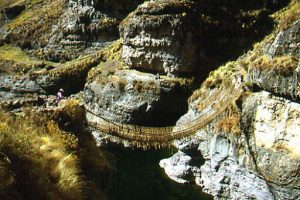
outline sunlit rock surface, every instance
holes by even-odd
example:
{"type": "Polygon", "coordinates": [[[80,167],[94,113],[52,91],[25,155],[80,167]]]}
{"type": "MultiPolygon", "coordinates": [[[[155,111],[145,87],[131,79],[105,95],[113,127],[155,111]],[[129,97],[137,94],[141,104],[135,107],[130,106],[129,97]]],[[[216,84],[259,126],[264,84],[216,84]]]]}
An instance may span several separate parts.
{"type": "Polygon", "coordinates": [[[168,0],[160,0],[158,1],[147,1],[141,5],[121,23],[120,32],[124,42],[123,51],[123,57],[125,61],[130,67],[151,72],[172,75],[178,75],[192,72],[195,65],[196,35],[192,20],[195,18],[195,5],[192,1],[184,0],[185,1],[178,0],[174,1],[168,0]]]}
{"type": "Polygon", "coordinates": [[[198,131],[195,136],[177,141],[174,143],[178,149],[185,153],[178,153],[168,159],[161,161],[161,166],[171,178],[178,182],[191,181],[191,177],[182,180],[185,174],[193,174],[193,180],[207,192],[215,196],[216,200],[224,198],[229,199],[251,198],[258,199],[296,199],[300,197],[299,183],[300,183],[298,171],[300,166],[299,152],[299,147],[298,143],[300,135],[299,104],[286,99],[274,96],[266,92],[260,92],[249,96],[244,102],[242,107],[241,126],[242,130],[241,135],[237,137],[231,133],[216,132],[214,125],[202,131],[198,131]],[[201,154],[205,161],[203,165],[199,165],[200,170],[193,173],[189,170],[193,167],[190,160],[199,159],[194,155],[196,150],[201,154]],[[186,157],[188,161],[184,162],[186,157]]]}

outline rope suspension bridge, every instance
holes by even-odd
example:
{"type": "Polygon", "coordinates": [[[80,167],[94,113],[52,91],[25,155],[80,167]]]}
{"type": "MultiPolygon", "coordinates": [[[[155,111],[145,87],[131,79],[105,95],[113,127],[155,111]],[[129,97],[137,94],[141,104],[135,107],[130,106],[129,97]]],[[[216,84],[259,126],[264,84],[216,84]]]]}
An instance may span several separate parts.
{"type": "Polygon", "coordinates": [[[193,134],[198,130],[204,127],[212,121],[219,115],[225,111],[231,104],[239,98],[243,91],[243,85],[241,69],[235,69],[235,71],[230,74],[225,78],[230,81],[224,82],[218,87],[211,90],[210,92],[200,99],[201,103],[198,106],[197,118],[186,123],[185,123],[167,127],[149,127],[113,122],[107,119],[87,108],[86,109],[86,114],[88,123],[91,128],[109,136],[120,142],[126,142],[130,144],[130,146],[141,148],[160,148],[166,146],[170,146],[171,142],[177,139],[187,137],[193,134]]]}

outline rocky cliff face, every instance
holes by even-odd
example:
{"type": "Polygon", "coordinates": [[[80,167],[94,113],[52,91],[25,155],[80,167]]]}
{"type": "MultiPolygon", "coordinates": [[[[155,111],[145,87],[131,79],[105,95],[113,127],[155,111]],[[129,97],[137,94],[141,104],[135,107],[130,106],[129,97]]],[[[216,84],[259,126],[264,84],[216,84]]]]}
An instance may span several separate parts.
{"type": "MultiPolygon", "coordinates": [[[[237,65],[242,68],[245,87],[241,97],[204,129],[197,131],[193,136],[173,142],[179,151],[171,158],[162,160],[160,164],[171,178],[178,182],[198,185],[217,199],[300,199],[299,181],[300,153],[298,142],[300,138],[299,104],[300,92],[299,37],[300,33],[299,4],[296,0],[292,1],[283,11],[272,13],[276,10],[286,6],[287,1],[277,1],[261,0],[256,1],[182,0],[131,0],[119,1],[95,0],[15,1],[0,2],[0,104],[8,109],[16,109],[25,106],[45,106],[49,95],[54,95],[61,86],[67,91],[67,95],[81,91],[86,108],[106,119],[116,122],[153,126],[164,126],[174,124],[182,124],[195,119],[202,110],[201,101],[207,96],[212,98],[221,84],[226,85],[230,70],[237,65]],[[239,55],[241,57],[219,69],[223,73],[213,73],[207,78],[209,72],[231,59],[235,60],[239,55]],[[260,40],[269,34],[249,52],[242,55],[256,40],[260,40]],[[201,84],[201,88],[188,99],[193,90],[201,84]],[[276,21],[276,26],[273,30],[272,20],[276,21]]],[[[221,106],[214,103],[211,107],[221,106]]]]}
{"type": "Polygon", "coordinates": [[[148,1],[142,4],[122,22],[120,30],[122,39],[122,46],[118,53],[119,57],[119,62],[112,62],[108,61],[98,66],[92,71],[85,88],[85,101],[89,109],[107,119],[124,123],[152,125],[157,126],[174,124],[178,117],[185,113],[187,108],[186,100],[191,91],[193,85],[193,81],[192,77],[183,76],[182,78],[165,76],[165,74],[177,74],[192,71],[193,53],[194,49],[190,39],[186,36],[192,34],[191,30],[186,30],[187,27],[191,27],[191,19],[186,16],[182,16],[182,12],[186,15],[192,15],[192,2],[188,1],[164,1],[159,2],[148,1]],[[182,32],[176,31],[180,28],[183,28],[182,32]],[[181,43],[186,43],[185,47],[182,47],[181,43]],[[176,13],[171,13],[172,9],[176,13]]]}
{"type": "Polygon", "coordinates": [[[164,0],[160,1],[150,1],[146,2],[140,6],[126,19],[122,23],[120,29],[121,35],[124,43],[122,56],[124,60],[130,67],[151,72],[172,75],[178,75],[192,72],[195,66],[196,34],[195,26],[193,26],[193,19],[195,18],[196,10],[195,4],[191,1],[169,1],[164,0]]]}
{"type": "MultiPolygon", "coordinates": [[[[299,173],[300,166],[298,141],[300,136],[299,131],[299,101],[298,83],[299,54],[297,46],[299,46],[299,10],[299,3],[293,2],[287,11],[278,13],[277,17],[279,21],[278,28],[269,36],[238,62],[248,70],[247,85],[254,87],[254,91],[246,90],[245,94],[238,100],[234,106],[204,129],[197,132],[194,136],[173,142],[179,150],[175,155],[170,158],[162,160],[160,164],[171,178],[178,182],[195,183],[203,188],[203,190],[211,194],[217,199],[300,199],[299,180],[299,173]],[[203,163],[199,162],[200,158],[204,159],[203,163]]],[[[193,110],[191,106],[189,114],[193,110]]],[[[181,120],[187,120],[184,116],[181,120]]]]}
{"type": "Polygon", "coordinates": [[[76,58],[80,55],[92,53],[108,45],[111,41],[115,40],[119,37],[118,26],[121,20],[141,2],[140,0],[132,1],[124,1],[117,3],[117,1],[108,2],[95,0],[97,1],[70,1],[67,3],[67,7],[59,20],[57,25],[52,29],[48,44],[37,52],[42,57],[53,61],[70,60],[76,58]]]}
{"type": "Polygon", "coordinates": [[[147,125],[167,125],[174,122],[180,115],[186,111],[186,98],[191,87],[187,80],[182,79],[174,80],[166,78],[161,78],[157,79],[155,75],[140,72],[133,70],[121,70],[115,69],[121,64],[114,62],[106,62],[101,68],[99,74],[88,82],[85,88],[85,100],[87,107],[96,113],[112,121],[132,124],[147,125]]]}
{"type": "Polygon", "coordinates": [[[216,40],[215,44],[223,51],[229,46],[240,49],[244,45],[239,45],[234,39],[228,38],[230,34],[236,35],[239,41],[244,39],[245,35],[253,36],[250,30],[256,23],[265,20],[269,21],[265,15],[261,16],[264,11],[257,11],[255,15],[247,13],[261,4],[261,2],[250,8],[244,7],[248,11],[239,17],[234,17],[237,11],[232,4],[224,5],[228,11],[223,11],[224,17],[236,21],[248,19],[245,23],[245,30],[241,29],[241,24],[234,24],[230,27],[228,21],[213,15],[217,11],[212,11],[213,4],[206,2],[210,9],[205,10],[199,2],[184,0],[162,0],[158,1],[147,1],[140,5],[121,22],[119,31],[122,41],[122,46],[117,54],[119,58],[113,58],[119,62],[108,62],[95,68],[99,69],[105,66],[118,69],[110,71],[113,77],[101,74],[90,76],[85,87],[85,101],[89,109],[105,118],[124,123],[162,125],[174,124],[177,118],[185,113],[187,108],[185,103],[194,85],[193,80],[201,81],[204,76],[215,67],[216,63],[221,62],[226,56],[218,58],[212,54],[211,46],[207,46],[208,41],[216,40]],[[153,123],[162,116],[161,123],[153,123]],[[223,34],[226,26],[226,41],[223,34]],[[115,83],[119,86],[114,88],[111,83],[115,83]],[[215,38],[208,37],[214,32],[215,38]],[[143,88],[138,90],[132,88],[138,87],[143,88]],[[206,60],[211,60],[209,65],[206,60]]]}
{"type": "Polygon", "coordinates": [[[203,188],[203,190],[213,195],[217,199],[239,199],[243,198],[262,199],[295,199],[299,198],[299,175],[297,172],[299,169],[299,149],[297,143],[299,139],[299,121],[297,116],[299,104],[272,95],[266,92],[260,92],[255,94],[251,94],[243,103],[241,116],[241,131],[239,136],[231,132],[216,131],[215,125],[219,123],[217,122],[206,129],[198,132],[192,137],[181,140],[174,143],[179,150],[173,157],[161,161],[160,164],[171,178],[182,183],[188,182],[195,183],[203,188]],[[199,160],[202,156],[205,160],[202,166],[199,160]]]}

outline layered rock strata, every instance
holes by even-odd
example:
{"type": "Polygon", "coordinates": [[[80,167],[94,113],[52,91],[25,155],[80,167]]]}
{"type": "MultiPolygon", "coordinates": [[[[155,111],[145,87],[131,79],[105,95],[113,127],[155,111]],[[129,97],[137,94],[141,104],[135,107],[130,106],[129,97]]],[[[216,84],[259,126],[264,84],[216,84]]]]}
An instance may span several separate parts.
{"type": "Polygon", "coordinates": [[[87,53],[91,53],[102,48],[118,37],[118,33],[117,29],[118,23],[118,19],[109,16],[94,7],[95,1],[89,1],[79,2],[75,1],[69,1],[67,8],[61,17],[57,25],[53,27],[47,46],[38,50],[37,55],[45,59],[54,61],[69,60],[76,58],[85,51],[87,53]]]}
{"type": "Polygon", "coordinates": [[[158,1],[148,1],[141,5],[122,22],[120,28],[120,32],[124,43],[122,56],[126,64],[132,68],[153,73],[167,74],[171,76],[180,75],[192,72],[195,65],[196,36],[194,26],[193,20],[195,17],[195,4],[191,1],[187,0],[181,1],[160,0],[158,1]]]}

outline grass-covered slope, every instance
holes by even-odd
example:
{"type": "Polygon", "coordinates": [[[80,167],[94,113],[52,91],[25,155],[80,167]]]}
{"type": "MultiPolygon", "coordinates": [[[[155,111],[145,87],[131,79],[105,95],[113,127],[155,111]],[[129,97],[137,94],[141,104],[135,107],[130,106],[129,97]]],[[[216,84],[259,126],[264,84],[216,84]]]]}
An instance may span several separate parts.
{"type": "Polygon", "coordinates": [[[33,0],[29,1],[20,1],[16,2],[12,1],[6,1],[0,5],[0,10],[6,9],[6,10],[10,7],[14,10],[15,3],[24,4],[24,10],[18,15],[14,18],[8,21],[4,26],[5,30],[10,33],[8,38],[6,40],[17,44],[22,47],[31,48],[37,45],[40,46],[47,45],[52,26],[57,23],[58,18],[60,17],[63,11],[65,4],[65,0],[43,0],[45,1],[37,0],[33,0]]]}
{"type": "Polygon", "coordinates": [[[53,121],[49,121],[43,116],[36,113],[30,114],[29,113],[24,116],[11,116],[1,111],[0,116],[1,120],[0,125],[0,152],[1,156],[0,167],[0,195],[1,199],[7,198],[10,199],[83,199],[82,190],[84,186],[84,182],[80,172],[78,158],[73,154],[77,144],[76,138],[63,131],[61,131],[53,121]]]}
{"type": "Polygon", "coordinates": [[[70,101],[60,108],[54,111],[51,115],[38,113],[28,109],[21,114],[15,115],[0,111],[0,199],[38,199],[53,200],[62,199],[66,200],[89,199],[106,199],[105,192],[109,185],[109,165],[102,152],[96,146],[89,133],[84,127],[84,110],[79,107],[77,101],[70,101]]]}

